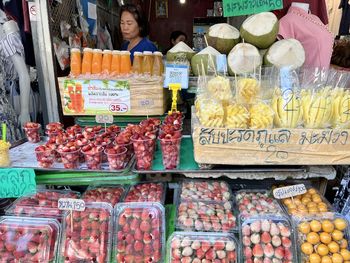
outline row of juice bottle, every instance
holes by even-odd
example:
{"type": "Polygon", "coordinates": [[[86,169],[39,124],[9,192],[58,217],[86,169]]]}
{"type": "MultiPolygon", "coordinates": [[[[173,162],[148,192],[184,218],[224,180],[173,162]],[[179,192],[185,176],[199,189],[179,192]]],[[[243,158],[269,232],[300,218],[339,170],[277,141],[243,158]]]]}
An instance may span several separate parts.
{"type": "Polygon", "coordinates": [[[71,61],[70,65],[71,69],[71,76],[75,77],[80,75],[93,74],[123,75],[132,73],[139,74],[146,74],[156,76],[162,76],[164,69],[162,57],[162,52],[151,52],[147,51],[143,52],[134,52],[134,60],[132,65],[129,51],[106,50],[86,48],[83,51],[83,55],[82,57],[80,49],[74,48],[71,51],[71,61]]]}

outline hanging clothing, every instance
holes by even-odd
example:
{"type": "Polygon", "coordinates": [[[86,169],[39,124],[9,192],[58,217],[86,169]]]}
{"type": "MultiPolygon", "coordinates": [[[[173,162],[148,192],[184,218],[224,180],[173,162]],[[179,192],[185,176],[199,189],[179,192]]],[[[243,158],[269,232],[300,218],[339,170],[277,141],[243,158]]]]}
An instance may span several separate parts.
{"type": "Polygon", "coordinates": [[[336,36],[339,35],[339,31],[341,20],[342,14],[342,10],[340,7],[341,0],[327,0],[326,2],[327,6],[328,18],[329,22],[328,27],[331,32],[336,36]]]}
{"type": "Polygon", "coordinates": [[[301,42],[305,50],[305,66],[320,67],[329,68],[333,47],[334,39],[333,35],[317,16],[309,14],[300,8],[291,6],[287,14],[280,21],[279,34],[279,38],[287,39],[292,38],[296,39],[301,42]]]}
{"type": "Polygon", "coordinates": [[[311,13],[319,17],[323,24],[327,25],[328,23],[328,18],[327,9],[326,5],[325,0],[283,0],[283,9],[273,11],[279,19],[286,15],[287,14],[292,2],[308,3],[310,6],[309,10],[310,8],[311,13]]]}
{"type": "Polygon", "coordinates": [[[339,35],[349,35],[350,33],[350,1],[348,0],[342,0],[340,6],[341,9],[342,7],[342,17],[340,26],[339,35]]]}

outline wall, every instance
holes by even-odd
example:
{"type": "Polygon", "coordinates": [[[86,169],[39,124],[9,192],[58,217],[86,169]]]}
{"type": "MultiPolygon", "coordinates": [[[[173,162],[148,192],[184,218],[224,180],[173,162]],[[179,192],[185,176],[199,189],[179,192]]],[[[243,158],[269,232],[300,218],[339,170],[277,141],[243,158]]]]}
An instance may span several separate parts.
{"type": "Polygon", "coordinates": [[[192,46],[192,41],[193,17],[206,17],[207,9],[213,9],[213,0],[186,0],[185,4],[180,4],[178,0],[168,0],[168,18],[156,18],[155,13],[155,0],[147,0],[144,4],[143,7],[146,13],[149,14],[149,5],[151,1],[150,22],[150,39],[155,42],[159,45],[161,50],[167,49],[170,45],[170,36],[171,32],[176,30],[180,30],[186,33],[188,38],[188,42],[189,46],[192,46]]]}

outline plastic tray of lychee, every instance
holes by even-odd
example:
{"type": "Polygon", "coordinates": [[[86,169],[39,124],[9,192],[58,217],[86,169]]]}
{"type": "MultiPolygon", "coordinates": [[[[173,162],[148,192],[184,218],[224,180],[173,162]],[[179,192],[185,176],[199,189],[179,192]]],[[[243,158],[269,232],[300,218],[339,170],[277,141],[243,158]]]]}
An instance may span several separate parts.
{"type": "Polygon", "coordinates": [[[307,193],[298,196],[294,196],[293,199],[289,198],[278,200],[287,215],[291,216],[297,216],[310,215],[327,212],[334,212],[334,208],[332,206],[326,198],[320,194],[318,190],[312,187],[307,187],[307,193]]]}
{"type": "Polygon", "coordinates": [[[298,252],[296,248],[296,234],[293,225],[287,216],[280,216],[267,214],[265,215],[253,216],[244,218],[240,217],[240,240],[242,244],[242,262],[289,262],[298,263],[298,252]]]}
{"type": "Polygon", "coordinates": [[[11,163],[11,167],[18,168],[31,168],[40,171],[56,171],[79,172],[90,172],[113,173],[124,173],[130,171],[133,165],[134,161],[134,157],[132,157],[126,165],[124,169],[116,170],[110,170],[109,167],[108,162],[102,164],[100,170],[89,170],[85,163],[81,163],[77,169],[68,169],[64,168],[63,164],[55,161],[51,168],[45,168],[39,167],[34,150],[38,146],[43,144],[47,141],[47,137],[42,137],[42,140],[38,143],[31,143],[24,139],[17,142],[11,147],[9,152],[10,156],[11,163]]]}
{"type": "Polygon", "coordinates": [[[318,215],[311,215],[300,217],[293,217],[292,221],[297,232],[297,247],[299,254],[299,262],[303,263],[310,262],[350,262],[350,234],[349,221],[343,216],[336,213],[329,212],[327,213],[322,213],[318,215]]]}

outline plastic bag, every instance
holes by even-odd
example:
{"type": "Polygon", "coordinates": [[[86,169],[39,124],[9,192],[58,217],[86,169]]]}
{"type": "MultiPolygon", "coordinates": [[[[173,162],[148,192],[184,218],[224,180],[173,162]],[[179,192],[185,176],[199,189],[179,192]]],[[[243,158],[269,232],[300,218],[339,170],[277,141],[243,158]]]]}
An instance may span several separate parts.
{"type": "Polygon", "coordinates": [[[302,105],[302,101],[300,97],[300,91],[299,78],[297,72],[288,68],[283,68],[273,72],[275,80],[274,90],[272,98],[271,103],[272,108],[275,113],[274,118],[274,126],[278,128],[295,128],[302,125],[303,116],[302,105]]]}
{"type": "Polygon", "coordinates": [[[58,60],[61,70],[64,70],[70,66],[69,51],[69,47],[66,42],[62,41],[59,39],[55,37],[53,40],[54,48],[57,60],[58,60]]]}
{"type": "Polygon", "coordinates": [[[250,128],[253,129],[268,129],[273,127],[273,122],[275,113],[274,112],[272,108],[266,103],[262,101],[260,101],[255,104],[252,105],[249,110],[250,116],[250,128]]]}
{"type": "Polygon", "coordinates": [[[223,127],[224,125],[224,109],[221,103],[213,99],[202,99],[198,104],[198,108],[197,115],[202,125],[208,127],[223,127]]]}
{"type": "Polygon", "coordinates": [[[69,37],[70,33],[71,25],[69,24],[65,21],[61,21],[60,24],[61,37],[62,39],[67,38],[69,37]]]}
{"type": "Polygon", "coordinates": [[[229,78],[219,76],[213,78],[208,81],[207,90],[207,92],[210,98],[213,98],[219,101],[224,103],[233,99],[233,94],[230,81],[229,78]]]}
{"type": "Polygon", "coordinates": [[[248,110],[245,106],[234,101],[233,101],[224,108],[225,112],[225,127],[230,128],[236,128],[245,129],[249,127],[250,115],[248,110]]]}

